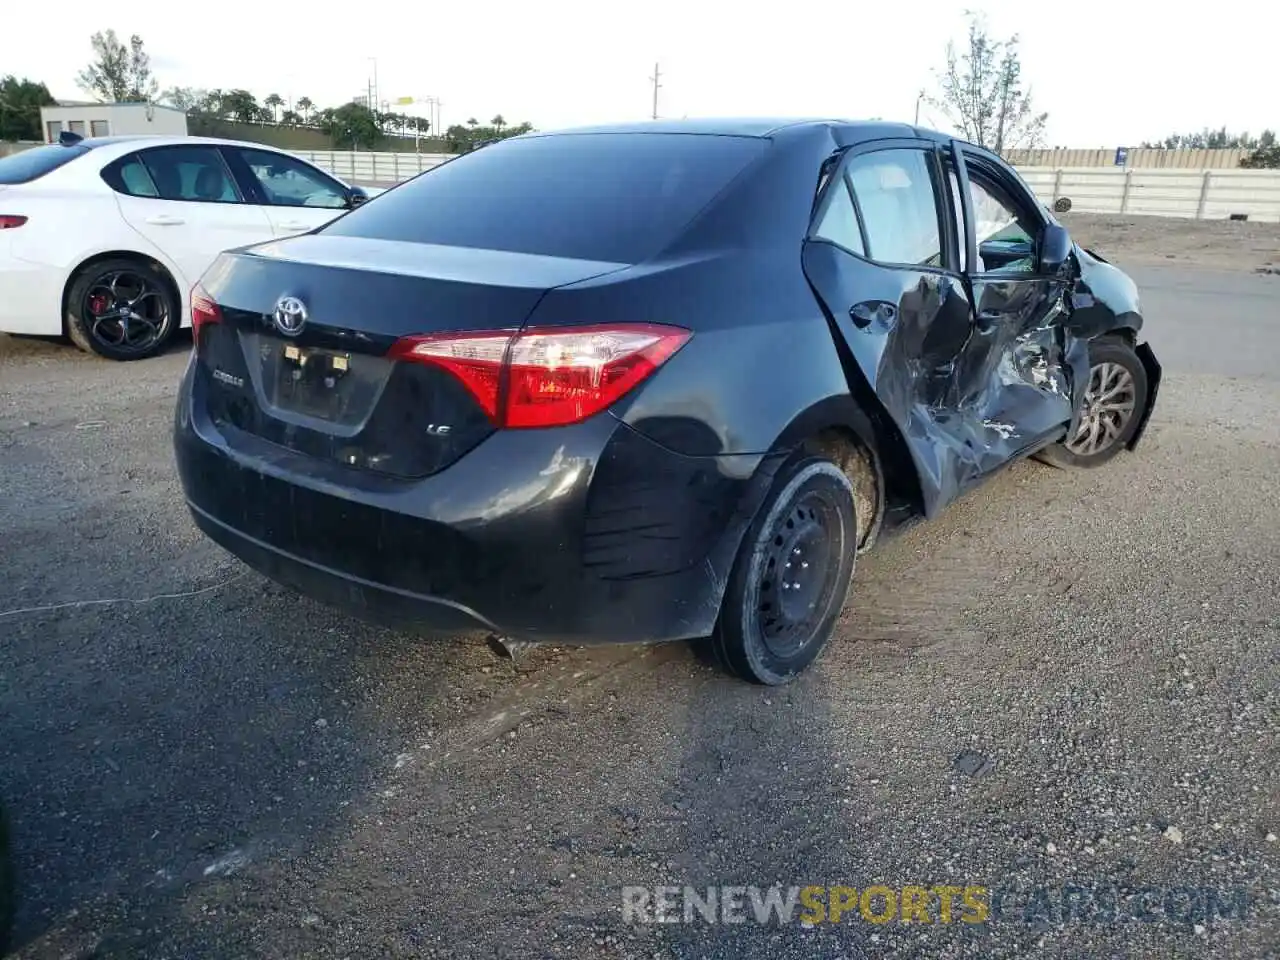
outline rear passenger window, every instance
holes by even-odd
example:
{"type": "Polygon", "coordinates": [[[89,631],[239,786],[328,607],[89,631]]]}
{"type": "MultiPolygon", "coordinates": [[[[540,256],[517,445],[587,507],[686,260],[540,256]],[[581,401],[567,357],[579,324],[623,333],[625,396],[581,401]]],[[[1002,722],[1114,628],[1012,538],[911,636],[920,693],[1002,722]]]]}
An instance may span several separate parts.
{"type": "Polygon", "coordinates": [[[833,185],[825,210],[822,214],[813,232],[814,237],[827,240],[861,256],[865,254],[856,212],[846,184],[842,181],[833,185]]]}
{"type": "Polygon", "coordinates": [[[927,155],[923,150],[903,149],[877,152],[855,157],[846,170],[861,211],[869,248],[866,255],[882,263],[942,266],[942,248],[934,186],[927,155]]]}
{"type": "Polygon", "coordinates": [[[134,196],[154,198],[160,195],[150,175],[137,155],[131,155],[116,163],[103,172],[103,177],[113,190],[134,196]]]}
{"type": "Polygon", "coordinates": [[[241,194],[219,151],[214,147],[168,147],[138,153],[161,199],[202,202],[240,202],[241,194]]]}

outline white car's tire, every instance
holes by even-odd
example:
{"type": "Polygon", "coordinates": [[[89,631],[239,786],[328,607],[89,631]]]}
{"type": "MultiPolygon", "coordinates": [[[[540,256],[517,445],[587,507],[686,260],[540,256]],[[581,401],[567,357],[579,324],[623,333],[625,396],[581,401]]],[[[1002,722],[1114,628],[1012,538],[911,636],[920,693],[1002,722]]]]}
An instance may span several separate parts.
{"type": "Polygon", "coordinates": [[[168,273],[153,261],[139,257],[119,257],[94,261],[80,268],[71,281],[66,300],[65,326],[67,335],[80,349],[112,360],[125,361],[151,357],[164,349],[180,326],[180,301],[176,286],[168,273]]]}

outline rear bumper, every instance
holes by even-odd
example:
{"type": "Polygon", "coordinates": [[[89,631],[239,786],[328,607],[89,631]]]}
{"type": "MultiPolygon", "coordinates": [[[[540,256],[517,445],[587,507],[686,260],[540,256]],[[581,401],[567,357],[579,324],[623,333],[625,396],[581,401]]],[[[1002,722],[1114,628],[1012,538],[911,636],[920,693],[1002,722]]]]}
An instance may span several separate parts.
{"type": "Polygon", "coordinates": [[[56,336],[63,332],[61,311],[63,285],[66,276],[61,269],[27,262],[8,255],[3,236],[0,236],[0,332],[31,335],[56,336]]]}
{"type": "Polygon", "coordinates": [[[374,622],[449,632],[484,628],[520,640],[559,640],[572,643],[653,642],[704,636],[711,631],[741,535],[757,509],[775,462],[758,456],[686,457],[669,452],[606,414],[570,428],[497,432],[452,466],[420,481],[387,478],[306,457],[207,419],[189,369],[179,396],[174,438],[180,478],[194,519],[202,531],[255,569],[297,591],[374,622]]]}

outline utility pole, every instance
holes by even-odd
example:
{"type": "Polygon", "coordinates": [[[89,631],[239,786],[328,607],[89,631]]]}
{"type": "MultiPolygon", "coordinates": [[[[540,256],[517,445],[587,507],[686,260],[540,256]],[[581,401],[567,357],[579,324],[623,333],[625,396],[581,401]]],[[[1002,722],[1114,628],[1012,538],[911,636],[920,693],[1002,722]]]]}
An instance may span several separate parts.
{"type": "Polygon", "coordinates": [[[920,103],[925,96],[925,91],[921,90],[918,95],[915,106],[915,115],[914,126],[919,126],[920,103]]]}
{"type": "Polygon", "coordinates": [[[655,68],[653,76],[650,79],[653,85],[652,104],[652,119],[656,120],[658,117],[658,93],[661,86],[660,81],[660,67],[658,63],[655,63],[655,68]]]}

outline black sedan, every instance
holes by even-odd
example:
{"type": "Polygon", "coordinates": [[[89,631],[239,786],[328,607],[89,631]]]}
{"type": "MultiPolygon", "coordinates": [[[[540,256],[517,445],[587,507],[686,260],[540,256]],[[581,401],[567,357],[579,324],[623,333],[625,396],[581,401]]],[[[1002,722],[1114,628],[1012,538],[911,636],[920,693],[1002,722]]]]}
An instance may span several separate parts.
{"type": "Polygon", "coordinates": [[[1011,167],[987,150],[906,125],[828,121],[681,121],[527,135],[486,146],[401,185],[310,234],[225,253],[192,296],[196,346],[176,409],[175,446],[183,488],[196,522],[207,535],[272,579],[377,621],[449,631],[482,628],[519,641],[650,642],[703,638],[738,676],[770,685],[790,680],[819,654],[846,599],[857,554],[911,520],[930,517],[994,472],[1030,454],[1062,466],[1093,467],[1136,445],[1152,410],[1161,369],[1143,342],[1137,288],[1121,271],[1077,246],[1011,167]]]}

